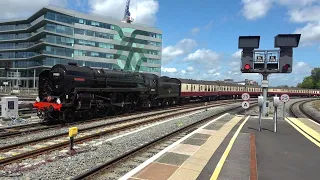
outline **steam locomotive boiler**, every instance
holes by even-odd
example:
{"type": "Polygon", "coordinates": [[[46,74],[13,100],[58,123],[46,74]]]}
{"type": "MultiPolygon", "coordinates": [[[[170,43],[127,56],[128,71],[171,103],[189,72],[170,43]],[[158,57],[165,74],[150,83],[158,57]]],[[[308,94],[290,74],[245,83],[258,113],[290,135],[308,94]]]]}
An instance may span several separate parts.
{"type": "Polygon", "coordinates": [[[177,104],[180,91],[180,85],[179,80],[166,77],[158,77],[157,75],[133,72],[128,72],[117,70],[111,70],[95,69],[85,66],[81,67],[69,62],[69,65],[58,64],[54,66],[49,70],[45,70],[39,74],[39,94],[33,106],[38,109],[38,116],[48,120],[56,120],[68,122],[74,121],[76,117],[90,119],[94,117],[103,117],[112,114],[119,114],[125,112],[131,112],[137,109],[144,107],[158,106],[172,104],[177,104]]]}

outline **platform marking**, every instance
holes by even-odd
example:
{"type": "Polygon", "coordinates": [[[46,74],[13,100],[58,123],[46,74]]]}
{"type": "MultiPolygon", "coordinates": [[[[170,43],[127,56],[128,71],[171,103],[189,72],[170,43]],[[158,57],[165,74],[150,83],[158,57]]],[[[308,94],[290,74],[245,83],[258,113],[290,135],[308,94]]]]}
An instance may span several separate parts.
{"type": "Polygon", "coordinates": [[[257,174],[257,165],[256,150],[255,137],[254,133],[251,132],[250,135],[250,180],[256,180],[258,179],[257,174]]]}
{"type": "Polygon", "coordinates": [[[299,132],[312,142],[319,147],[320,147],[320,143],[316,141],[316,140],[306,133],[293,123],[287,118],[284,119],[299,132]]]}
{"type": "Polygon", "coordinates": [[[234,143],[242,128],[247,121],[250,117],[250,114],[242,123],[239,127],[236,132],[233,136],[228,145],[222,156],[217,165],[210,179],[211,180],[216,180],[218,177],[221,171],[225,161],[227,158],[228,154],[229,154],[234,143]]]}
{"type": "Polygon", "coordinates": [[[302,122],[295,118],[287,118],[297,126],[299,127],[306,132],[308,133],[306,134],[308,134],[314,138],[319,142],[320,142],[320,134],[318,132],[306,125],[302,122]]]}
{"type": "Polygon", "coordinates": [[[148,165],[150,164],[158,158],[164,154],[169,150],[181,143],[181,142],[185,140],[205,127],[210,124],[218,120],[227,115],[229,115],[229,113],[226,113],[216,118],[204,125],[199,128],[198,129],[183,137],[169,146],[168,146],[164,149],[141,164],[123,176],[118,180],[126,180],[130,178],[134,175],[140,171],[148,165]]]}
{"type": "Polygon", "coordinates": [[[305,118],[308,120],[319,126],[320,126],[320,122],[318,123],[313,120],[312,120],[308,118],[305,118]]]}

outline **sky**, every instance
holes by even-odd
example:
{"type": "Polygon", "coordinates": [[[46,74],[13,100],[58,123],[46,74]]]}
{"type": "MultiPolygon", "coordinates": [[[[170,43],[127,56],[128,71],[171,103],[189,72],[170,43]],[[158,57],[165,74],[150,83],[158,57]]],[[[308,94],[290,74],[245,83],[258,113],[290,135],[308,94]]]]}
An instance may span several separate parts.
{"type": "MultiPolygon", "coordinates": [[[[293,66],[293,72],[289,74],[273,74],[269,76],[269,85],[274,86],[283,85],[296,86],[306,76],[310,75],[311,70],[315,67],[320,67],[319,57],[320,53],[320,0],[203,0],[199,1],[191,0],[131,0],[130,11],[136,23],[148,25],[162,30],[163,38],[161,75],[165,76],[203,80],[221,80],[230,78],[240,82],[246,79],[256,80],[261,84],[261,75],[255,74],[244,74],[240,72],[241,53],[238,47],[238,36],[256,35],[261,37],[259,49],[267,50],[274,49],[274,37],[279,34],[301,33],[300,47],[294,49],[293,66]]],[[[3,19],[26,18],[37,11],[42,7],[50,4],[82,12],[114,17],[120,20],[123,16],[126,0],[0,0],[0,15],[3,19]]]]}

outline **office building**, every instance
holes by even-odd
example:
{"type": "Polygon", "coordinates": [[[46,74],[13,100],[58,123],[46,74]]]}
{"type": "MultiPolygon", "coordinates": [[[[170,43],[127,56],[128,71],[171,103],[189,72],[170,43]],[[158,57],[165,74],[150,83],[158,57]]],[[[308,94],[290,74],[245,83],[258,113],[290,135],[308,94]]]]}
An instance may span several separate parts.
{"type": "Polygon", "coordinates": [[[9,82],[13,86],[20,85],[20,87],[37,87],[37,78],[40,72],[44,69],[60,63],[65,64],[69,62],[75,62],[79,65],[101,68],[112,69],[122,69],[126,71],[131,71],[153,73],[160,76],[162,43],[162,34],[161,30],[151,27],[135,24],[124,23],[117,19],[103,17],[90,14],[81,13],[57,7],[49,6],[43,8],[27,19],[20,20],[4,21],[0,22],[0,83],[9,82]]]}

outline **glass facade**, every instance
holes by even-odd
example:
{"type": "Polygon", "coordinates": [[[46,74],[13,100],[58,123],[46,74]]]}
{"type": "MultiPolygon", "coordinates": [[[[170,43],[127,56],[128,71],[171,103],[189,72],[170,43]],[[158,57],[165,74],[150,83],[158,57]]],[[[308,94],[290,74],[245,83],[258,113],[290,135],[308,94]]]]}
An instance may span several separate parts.
{"type": "Polygon", "coordinates": [[[57,44],[59,44],[69,46],[73,46],[75,41],[74,40],[73,38],[69,38],[60,36],[50,35],[46,35],[46,38],[43,40],[46,42],[57,44]]]}
{"type": "Polygon", "coordinates": [[[79,50],[75,50],[74,52],[75,56],[87,56],[96,57],[105,58],[112,59],[114,58],[114,54],[105,53],[97,52],[89,51],[79,50]]]}
{"type": "Polygon", "coordinates": [[[96,62],[87,61],[71,60],[59,58],[56,58],[48,57],[43,61],[43,65],[50,66],[52,66],[56,64],[66,64],[70,62],[78,63],[76,64],[82,66],[96,67],[112,69],[113,67],[114,66],[110,63],[96,62]]]}
{"type": "Polygon", "coordinates": [[[46,46],[45,51],[44,49],[44,54],[48,54],[60,56],[73,57],[74,51],[73,49],[64,48],[60,47],[46,46]]]}
{"type": "Polygon", "coordinates": [[[47,23],[44,28],[45,30],[57,33],[69,35],[73,36],[74,34],[74,28],[69,27],[67,26],[59,25],[55,24],[47,23]]]}
{"type": "Polygon", "coordinates": [[[82,66],[86,66],[98,68],[119,69],[130,71],[148,72],[160,75],[161,56],[162,42],[161,44],[162,35],[154,32],[148,31],[146,27],[142,27],[138,30],[128,27],[122,27],[122,22],[112,24],[88,18],[78,17],[77,12],[72,16],[65,14],[60,10],[61,13],[55,12],[54,8],[49,8],[41,11],[43,13],[26,20],[0,23],[0,83],[2,82],[1,78],[3,74],[14,72],[17,70],[21,71],[21,75],[30,77],[33,76],[33,69],[37,69],[37,76],[43,68],[47,68],[56,64],[66,64],[70,62],[74,62],[82,66]],[[145,67],[149,64],[154,64],[153,67],[145,67]],[[87,60],[83,57],[95,57],[87,60]],[[151,59],[149,55],[153,55],[151,59]],[[6,72],[3,71],[6,67],[6,72]]]}

